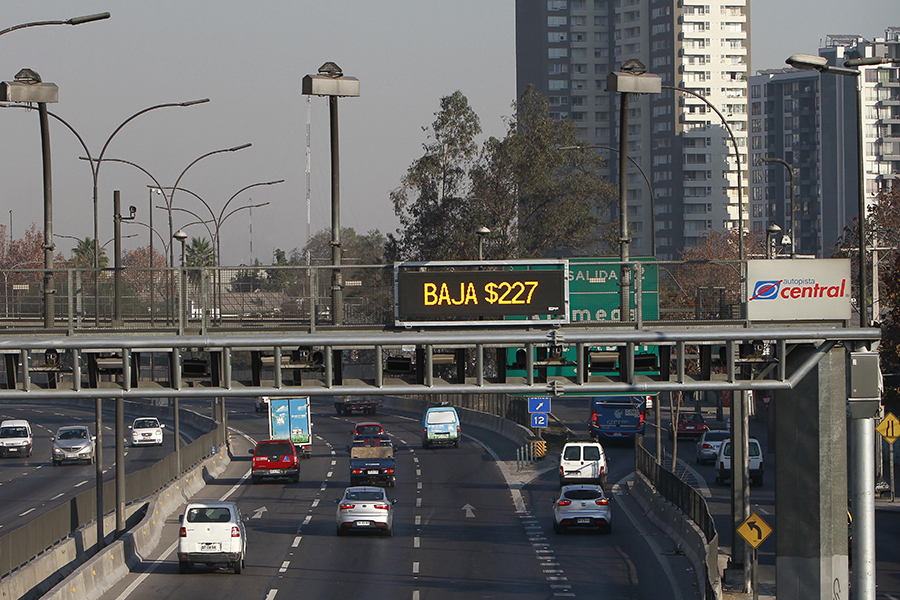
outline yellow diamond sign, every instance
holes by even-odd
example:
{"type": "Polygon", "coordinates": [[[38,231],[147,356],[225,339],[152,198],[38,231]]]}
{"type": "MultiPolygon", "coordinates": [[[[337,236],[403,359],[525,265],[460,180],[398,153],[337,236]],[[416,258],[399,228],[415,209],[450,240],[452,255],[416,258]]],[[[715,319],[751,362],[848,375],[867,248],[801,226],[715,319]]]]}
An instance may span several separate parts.
{"type": "Polygon", "coordinates": [[[887,415],[875,429],[892,445],[900,436],[900,421],[892,413],[888,413],[887,415]]]}
{"type": "Polygon", "coordinates": [[[760,517],[754,512],[737,530],[743,539],[755,549],[772,533],[772,528],[760,517]]]}

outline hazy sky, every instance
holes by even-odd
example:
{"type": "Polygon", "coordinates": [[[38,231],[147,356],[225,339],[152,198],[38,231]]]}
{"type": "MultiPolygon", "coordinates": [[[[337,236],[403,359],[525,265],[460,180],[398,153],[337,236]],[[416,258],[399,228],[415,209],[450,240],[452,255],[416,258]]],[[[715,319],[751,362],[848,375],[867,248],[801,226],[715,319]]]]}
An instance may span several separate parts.
{"type": "MultiPolygon", "coordinates": [[[[273,250],[301,247],[306,243],[306,146],[307,98],[300,94],[302,77],[331,60],[360,81],[361,96],[339,101],[340,125],[342,225],[362,233],[376,228],[387,233],[399,226],[388,196],[427,141],[422,129],[432,122],[441,97],[461,89],[480,118],[485,135],[502,136],[515,94],[515,15],[514,0],[337,0],[313,2],[308,0],[215,1],[3,0],[0,6],[0,30],[23,23],[110,11],[109,20],[76,26],[35,27],[12,32],[0,38],[0,80],[10,80],[25,66],[59,87],[60,102],[49,107],[79,132],[95,158],[112,132],[129,116],[152,105],[210,97],[210,103],[186,108],[164,108],[144,114],[125,126],[111,142],[104,158],[126,159],[146,169],[164,186],[171,186],[184,168],[206,152],[252,143],[248,149],[211,156],[193,166],[179,184],[205,199],[217,215],[233,193],[255,183],[284,179],[282,185],[250,189],[234,198],[229,209],[268,201],[270,205],[252,210],[252,256],[249,211],[236,212],[222,226],[223,264],[270,263],[273,250]]],[[[859,0],[851,6],[831,0],[751,0],[752,70],[783,67],[785,58],[796,51],[815,54],[826,35],[836,33],[880,37],[888,25],[900,26],[898,0],[859,0]]],[[[12,210],[13,236],[19,238],[32,222],[43,223],[39,123],[36,111],[0,109],[0,222],[8,226],[12,210]]],[[[91,173],[77,138],[61,124],[51,119],[55,234],[84,238],[93,235],[91,173]]],[[[121,189],[123,206],[136,205],[138,221],[149,222],[151,179],[132,166],[106,162],[99,171],[100,243],[112,238],[112,193],[121,189]]],[[[312,98],[311,232],[330,227],[330,160],[327,99],[312,98]]],[[[198,200],[183,192],[175,195],[174,204],[208,218],[209,212],[198,200]]],[[[166,211],[154,209],[153,226],[165,239],[169,235],[166,211]]],[[[148,228],[126,224],[124,231],[141,235],[125,244],[148,243],[148,228]]],[[[67,256],[75,241],[57,237],[57,248],[67,256]]],[[[196,219],[184,213],[175,213],[175,229],[196,219]]],[[[202,225],[193,225],[188,235],[208,236],[202,225]]]]}

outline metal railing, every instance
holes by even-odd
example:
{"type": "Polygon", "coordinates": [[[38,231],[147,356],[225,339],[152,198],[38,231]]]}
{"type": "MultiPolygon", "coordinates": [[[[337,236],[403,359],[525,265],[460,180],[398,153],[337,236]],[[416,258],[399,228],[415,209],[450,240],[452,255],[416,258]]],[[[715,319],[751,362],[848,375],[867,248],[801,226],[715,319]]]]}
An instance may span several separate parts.
{"type": "MultiPolygon", "coordinates": [[[[103,269],[96,275],[93,269],[61,268],[53,271],[55,329],[74,331],[99,329],[212,330],[300,328],[313,330],[333,326],[331,285],[332,266],[235,267],[181,268],[124,268],[117,290],[113,269],[103,269]],[[114,314],[118,305],[122,314],[114,314]]],[[[631,292],[631,313],[622,321],[619,315],[620,294],[618,285],[622,263],[606,260],[581,259],[570,264],[570,313],[573,324],[676,324],[680,322],[742,323],[740,261],[631,261],[630,270],[642,273],[631,292]]],[[[394,265],[342,265],[343,326],[380,328],[394,324],[394,265]]],[[[0,269],[0,329],[43,330],[43,269],[0,269]]]]}
{"type": "MultiPolygon", "coordinates": [[[[74,534],[86,525],[96,520],[96,489],[89,489],[79,494],[28,523],[0,536],[0,577],[5,577],[74,534]]],[[[126,505],[141,501],[163,488],[206,458],[212,455],[214,447],[221,447],[225,441],[223,428],[218,426],[181,449],[182,464],[187,466],[181,472],[177,471],[176,457],[174,453],[146,468],[125,474],[126,505]]],[[[108,514],[114,511],[116,498],[115,479],[103,483],[104,512],[108,514]]]]}

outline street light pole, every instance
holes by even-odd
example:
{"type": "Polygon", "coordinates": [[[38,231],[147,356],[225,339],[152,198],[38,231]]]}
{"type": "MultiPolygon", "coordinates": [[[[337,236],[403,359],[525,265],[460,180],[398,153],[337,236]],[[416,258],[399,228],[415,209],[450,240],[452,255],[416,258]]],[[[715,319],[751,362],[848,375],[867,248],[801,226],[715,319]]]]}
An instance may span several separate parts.
{"type": "Polygon", "coordinates": [[[790,224],[789,235],[791,242],[790,256],[794,259],[797,243],[797,233],[795,225],[796,212],[795,211],[795,178],[793,169],[789,163],[783,159],[777,158],[759,158],[758,163],[767,163],[772,162],[780,164],[786,168],[788,172],[790,181],[790,224]]]}
{"type": "Polygon", "coordinates": [[[333,266],[332,281],[332,324],[342,326],[343,314],[342,277],[341,272],[342,252],[340,234],[340,183],[339,162],[338,107],[338,97],[359,97],[359,79],[344,76],[339,66],[332,62],[327,62],[319,68],[317,75],[305,75],[302,81],[302,94],[307,95],[327,96],[329,100],[331,151],[332,214],[332,262],[333,266]]]}
{"type": "Polygon", "coordinates": [[[121,222],[124,220],[134,220],[136,212],[136,207],[130,206],[130,217],[121,216],[120,199],[120,191],[115,189],[113,200],[114,238],[114,252],[115,256],[114,273],[114,325],[121,327],[123,318],[122,301],[122,265],[121,222]]]}

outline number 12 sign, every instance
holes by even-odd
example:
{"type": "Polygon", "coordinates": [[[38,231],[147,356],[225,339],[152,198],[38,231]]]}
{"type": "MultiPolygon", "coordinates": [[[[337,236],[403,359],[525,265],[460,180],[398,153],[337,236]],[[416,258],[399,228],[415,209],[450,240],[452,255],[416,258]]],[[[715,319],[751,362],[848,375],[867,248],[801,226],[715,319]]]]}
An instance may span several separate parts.
{"type": "Polygon", "coordinates": [[[548,414],[544,413],[531,413],[531,428],[544,428],[548,427],[548,414]]]}

